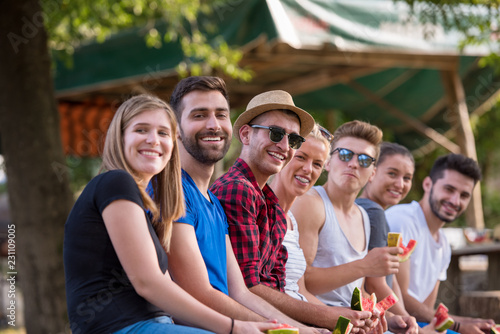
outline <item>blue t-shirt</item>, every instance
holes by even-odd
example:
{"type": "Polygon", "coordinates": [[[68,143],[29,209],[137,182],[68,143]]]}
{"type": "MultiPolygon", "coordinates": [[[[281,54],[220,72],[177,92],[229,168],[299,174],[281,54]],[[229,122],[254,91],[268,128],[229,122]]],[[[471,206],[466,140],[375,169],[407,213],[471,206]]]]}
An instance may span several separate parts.
{"type": "MultiPolygon", "coordinates": [[[[64,251],[64,259],[67,305],[72,333],[108,333],[113,332],[140,321],[167,314],[136,293],[120,262],[112,244],[102,217],[103,210],[111,203],[116,200],[125,200],[130,201],[144,208],[140,190],[131,175],[122,170],[114,170],[97,176],[91,180],[77,200],[65,224],[64,251]]],[[[148,228],[155,247],[159,265],[164,274],[168,266],[167,256],[156,234],[147,214],[145,213],[148,228]]]]}
{"type": "Polygon", "coordinates": [[[228,232],[228,227],[226,215],[218,199],[209,190],[208,193],[211,201],[208,201],[199,190],[189,174],[182,170],[182,179],[186,210],[186,215],[176,222],[189,224],[194,227],[199,247],[207,269],[211,285],[216,289],[228,295],[227,272],[226,243],[226,236],[228,232]]]}

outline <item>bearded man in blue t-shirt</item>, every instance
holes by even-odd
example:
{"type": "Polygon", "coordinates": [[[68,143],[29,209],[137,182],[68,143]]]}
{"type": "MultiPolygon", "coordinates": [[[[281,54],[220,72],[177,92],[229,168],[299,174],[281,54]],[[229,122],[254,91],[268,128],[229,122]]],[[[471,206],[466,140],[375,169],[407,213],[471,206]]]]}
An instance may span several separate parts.
{"type": "Polygon", "coordinates": [[[168,255],[169,261],[169,271],[176,282],[198,300],[217,311],[234,319],[256,321],[276,319],[280,322],[301,327],[301,331],[315,333],[316,329],[308,328],[286,316],[264,300],[248,290],[245,284],[228,236],[228,228],[226,215],[218,199],[208,189],[216,162],[220,161],[227,152],[231,142],[232,134],[228,96],[224,81],[217,77],[202,76],[183,79],[176,86],[171,96],[170,103],[176,115],[180,129],[178,139],[182,170],[182,177],[186,208],[186,215],[175,222],[173,227],[170,251],[168,255]]]}

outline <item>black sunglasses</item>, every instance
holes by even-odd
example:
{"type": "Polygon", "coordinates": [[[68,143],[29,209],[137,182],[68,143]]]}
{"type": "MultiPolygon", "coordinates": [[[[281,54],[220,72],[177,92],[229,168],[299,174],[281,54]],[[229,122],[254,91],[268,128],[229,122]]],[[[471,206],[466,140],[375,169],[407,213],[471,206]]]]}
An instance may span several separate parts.
{"type": "Polygon", "coordinates": [[[333,140],[334,136],[325,128],[319,125],[318,124],[318,128],[322,135],[330,142],[333,140]]]}
{"type": "Polygon", "coordinates": [[[332,151],[332,156],[335,152],[339,151],[339,159],[342,161],[347,162],[351,161],[354,155],[358,155],[358,162],[361,167],[366,168],[370,167],[372,163],[373,163],[377,160],[365,154],[361,154],[355,153],[352,151],[348,149],[342,148],[337,148],[332,151]]]}
{"type": "Polygon", "coordinates": [[[269,129],[269,137],[271,141],[275,143],[279,143],[284,137],[286,134],[288,137],[288,141],[289,147],[296,150],[300,148],[305,139],[301,136],[295,133],[287,134],[285,130],[281,128],[277,127],[271,127],[259,125],[248,125],[253,128],[265,129],[269,129]]]}

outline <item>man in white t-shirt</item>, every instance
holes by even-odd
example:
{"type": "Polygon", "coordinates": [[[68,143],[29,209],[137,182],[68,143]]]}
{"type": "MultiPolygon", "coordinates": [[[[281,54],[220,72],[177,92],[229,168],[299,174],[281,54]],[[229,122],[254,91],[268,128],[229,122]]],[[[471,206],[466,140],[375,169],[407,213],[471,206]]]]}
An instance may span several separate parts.
{"type": "MultiPolygon", "coordinates": [[[[418,321],[429,322],[433,319],[435,312],[435,305],[440,281],[446,280],[446,274],[451,258],[451,248],[441,228],[447,224],[457,219],[466,209],[470,201],[475,184],[481,179],[481,173],[479,167],[475,161],[460,154],[448,154],[437,159],[434,164],[429,175],[423,181],[424,197],[418,202],[414,201],[409,204],[394,205],[385,212],[391,231],[396,232],[401,232],[405,243],[412,239],[417,240],[418,244],[409,261],[401,263],[397,277],[402,293],[406,309],[412,315],[416,317],[418,321]]],[[[455,323],[451,329],[464,334],[481,334],[486,331],[494,324],[493,320],[487,320],[465,317],[453,316],[455,323]]]]}

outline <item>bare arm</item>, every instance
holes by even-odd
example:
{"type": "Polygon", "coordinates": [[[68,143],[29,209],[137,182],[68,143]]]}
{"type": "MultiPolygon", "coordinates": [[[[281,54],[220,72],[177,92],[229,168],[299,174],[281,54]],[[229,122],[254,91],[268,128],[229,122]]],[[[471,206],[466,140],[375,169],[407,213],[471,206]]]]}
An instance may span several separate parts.
{"type": "Polygon", "coordinates": [[[256,313],[270,319],[275,319],[279,321],[277,322],[291,324],[293,320],[281,312],[262,298],[250,291],[246,286],[241,272],[233,251],[231,243],[228,236],[226,236],[227,261],[228,271],[228,280],[229,294],[232,298],[256,313]]]}
{"type": "Polygon", "coordinates": [[[168,313],[184,322],[198,327],[220,332],[230,332],[231,320],[227,317],[222,315],[200,303],[171,280],[168,273],[163,274],[159,267],[155,248],[148,230],[144,212],[137,204],[124,200],[117,200],[108,205],[103,212],[103,219],[114,248],[122,265],[134,288],[139,295],[168,313]]]}
{"type": "Polygon", "coordinates": [[[352,320],[354,326],[361,327],[365,326],[365,321],[371,317],[371,312],[360,312],[351,310],[347,308],[336,307],[332,307],[324,305],[319,305],[298,300],[286,294],[261,284],[250,288],[250,291],[261,297],[292,318],[300,322],[330,329],[331,330],[335,327],[337,319],[341,315],[352,320]]]}
{"type": "Polygon", "coordinates": [[[404,305],[404,300],[401,291],[401,287],[400,289],[399,283],[397,279],[397,275],[393,275],[393,278],[392,289],[396,295],[399,299],[399,303],[405,308],[406,311],[406,307],[404,305]]]}
{"type": "Polygon", "coordinates": [[[303,250],[307,265],[305,276],[305,284],[309,291],[314,294],[321,294],[338,288],[363,277],[372,276],[383,276],[397,272],[399,264],[396,254],[401,250],[397,247],[384,247],[376,248],[370,251],[365,258],[336,266],[324,268],[314,267],[312,264],[316,256],[318,246],[319,234],[325,222],[325,211],[323,202],[315,190],[311,190],[306,194],[297,198],[292,207],[292,211],[297,221],[300,235],[299,239],[300,245],[303,250]]]}
{"type": "MultiPolygon", "coordinates": [[[[438,280],[435,286],[431,293],[423,303],[421,303],[407,293],[409,283],[410,267],[409,262],[404,262],[400,267],[400,271],[398,275],[399,284],[405,303],[406,308],[409,313],[417,318],[418,321],[430,322],[433,320],[435,312],[434,308],[440,283],[438,280]]],[[[484,319],[472,318],[450,315],[455,321],[460,323],[460,327],[458,331],[463,334],[483,334],[488,331],[495,322],[491,319],[484,319]]],[[[430,326],[426,326],[426,332],[433,332],[430,326]]]]}
{"type": "Polygon", "coordinates": [[[482,334],[490,332],[491,327],[495,325],[495,321],[492,319],[483,319],[466,317],[456,316],[452,316],[456,323],[460,323],[459,329],[457,329],[458,332],[464,334],[482,334]]]}
{"type": "Polygon", "coordinates": [[[439,281],[437,281],[434,289],[430,296],[434,296],[429,298],[423,304],[409,294],[408,292],[410,280],[410,261],[407,261],[400,264],[399,274],[397,274],[397,278],[401,291],[404,301],[405,307],[409,314],[415,317],[418,321],[429,322],[433,319],[434,315],[434,310],[433,306],[437,295],[437,290],[439,286],[439,281]]]}
{"type": "Polygon", "coordinates": [[[299,288],[299,293],[303,295],[307,300],[309,303],[313,303],[319,305],[327,305],[322,302],[314,295],[308,291],[305,285],[305,280],[303,275],[297,282],[297,284],[299,288]]]}
{"type": "MultiPolygon", "coordinates": [[[[195,231],[193,226],[183,223],[174,223],[169,256],[169,270],[175,282],[199,301],[213,309],[229,317],[241,320],[262,321],[267,319],[250,310],[229,296],[213,287],[210,282],[206,266],[197,242],[195,231]]],[[[228,284],[233,283],[233,281],[228,281],[228,284]]]]}

